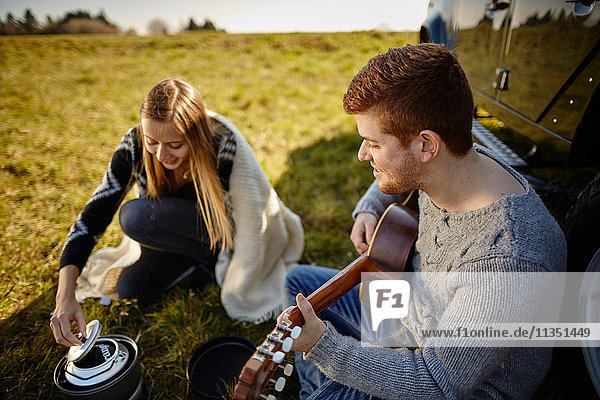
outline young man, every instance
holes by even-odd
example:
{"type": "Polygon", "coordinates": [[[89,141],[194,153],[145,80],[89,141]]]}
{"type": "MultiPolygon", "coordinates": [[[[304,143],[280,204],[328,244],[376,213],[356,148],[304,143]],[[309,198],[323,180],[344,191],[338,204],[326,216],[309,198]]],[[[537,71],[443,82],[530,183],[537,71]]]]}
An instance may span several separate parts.
{"type": "MultiPolygon", "coordinates": [[[[442,278],[446,272],[530,272],[563,271],[566,264],[566,244],[561,230],[525,179],[486,150],[473,146],[471,132],[473,100],[466,77],[454,56],[440,44],[422,44],[392,49],[371,59],[352,81],[344,98],[344,111],[356,115],[359,134],[363,139],[357,158],[371,164],[376,181],[358,203],[354,212],[355,222],[350,238],[360,253],[366,251],[378,219],[397,194],[415,189],[419,190],[419,229],[413,261],[415,271],[441,273],[431,278],[423,278],[425,291],[411,295],[408,315],[402,322],[412,333],[420,328],[445,326],[448,321],[460,321],[486,311],[498,296],[487,284],[463,274],[461,279],[442,278]]],[[[357,287],[317,317],[305,297],[334,275],[338,270],[300,265],[291,271],[286,281],[290,304],[297,303],[305,319],[302,335],[293,343],[302,387],[300,398],[390,398],[430,399],[439,398],[526,398],[532,395],[547,371],[551,357],[551,348],[481,347],[437,347],[424,340],[415,347],[397,347],[361,346],[359,295],[357,287]]]]}

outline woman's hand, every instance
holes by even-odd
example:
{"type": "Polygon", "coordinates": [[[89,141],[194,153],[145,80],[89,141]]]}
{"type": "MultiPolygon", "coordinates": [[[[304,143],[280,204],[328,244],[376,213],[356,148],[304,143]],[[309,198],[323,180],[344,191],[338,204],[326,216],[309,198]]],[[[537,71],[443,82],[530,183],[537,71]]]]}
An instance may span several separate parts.
{"type": "Polygon", "coordinates": [[[362,254],[367,251],[377,224],[378,220],[376,216],[368,212],[360,212],[357,216],[350,235],[351,240],[359,254],[362,254]]]}
{"type": "Polygon", "coordinates": [[[75,298],[75,283],[80,270],[74,265],[67,265],[60,269],[59,274],[59,280],[56,298],[56,306],[50,321],[50,325],[56,342],[67,346],[80,345],[83,343],[72,333],[71,326],[71,321],[75,321],[80,331],[85,335],[86,329],[85,317],[82,308],[75,298]]]}
{"type": "MultiPolygon", "coordinates": [[[[317,317],[309,301],[300,293],[296,297],[297,304],[302,314],[305,321],[300,336],[294,340],[291,350],[295,351],[308,352],[319,340],[325,331],[326,327],[325,323],[317,317]]],[[[290,306],[277,318],[278,322],[281,322],[285,315],[291,311],[295,306],[290,306]]]]}

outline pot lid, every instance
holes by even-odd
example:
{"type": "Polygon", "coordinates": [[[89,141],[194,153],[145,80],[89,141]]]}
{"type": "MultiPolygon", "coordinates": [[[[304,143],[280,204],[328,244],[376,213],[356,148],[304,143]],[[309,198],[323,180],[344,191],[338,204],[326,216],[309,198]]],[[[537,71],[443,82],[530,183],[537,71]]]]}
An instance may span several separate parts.
{"type": "Polygon", "coordinates": [[[86,337],[82,337],[81,340],[84,343],[81,345],[76,345],[70,347],[67,357],[68,361],[72,362],[76,362],[82,359],[90,350],[93,346],[100,335],[101,329],[101,323],[97,320],[93,320],[86,325],[86,337]]]}

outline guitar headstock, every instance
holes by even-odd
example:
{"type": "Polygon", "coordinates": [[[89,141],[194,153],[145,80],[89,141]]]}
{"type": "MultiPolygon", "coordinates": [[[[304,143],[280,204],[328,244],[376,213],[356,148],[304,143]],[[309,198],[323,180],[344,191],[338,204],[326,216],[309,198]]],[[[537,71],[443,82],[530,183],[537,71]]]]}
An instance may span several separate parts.
{"type": "Polygon", "coordinates": [[[255,400],[259,398],[265,398],[269,400],[274,400],[276,396],[270,395],[266,396],[262,394],[266,386],[270,383],[275,383],[275,391],[282,391],[285,384],[285,378],[281,377],[276,380],[272,379],[274,373],[278,368],[282,368],[285,375],[291,375],[293,368],[291,364],[287,364],[285,367],[281,366],[286,353],[290,351],[294,339],[298,338],[301,332],[300,326],[294,326],[294,324],[284,318],[266,337],[246,363],[240,375],[235,388],[233,400],[255,400]]]}

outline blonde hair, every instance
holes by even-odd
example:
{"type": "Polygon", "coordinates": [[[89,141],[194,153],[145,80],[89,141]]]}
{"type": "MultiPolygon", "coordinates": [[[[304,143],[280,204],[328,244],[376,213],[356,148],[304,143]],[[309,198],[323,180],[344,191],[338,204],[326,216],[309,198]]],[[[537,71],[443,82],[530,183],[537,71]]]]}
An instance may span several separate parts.
{"type": "MultiPolygon", "coordinates": [[[[146,96],[140,108],[140,119],[148,119],[158,122],[168,122],[183,136],[189,147],[189,170],[197,195],[197,205],[208,232],[211,252],[217,250],[218,244],[223,249],[231,249],[233,244],[233,229],[225,202],[225,195],[216,168],[217,158],[215,148],[215,134],[209,125],[204,102],[199,92],[186,82],[175,79],[166,79],[157,84],[146,96]]],[[[175,193],[177,189],[172,172],[164,169],[155,155],[150,154],[144,145],[143,162],[147,175],[147,197],[154,198],[175,193]]],[[[139,132],[143,135],[141,123],[139,132]]]]}

